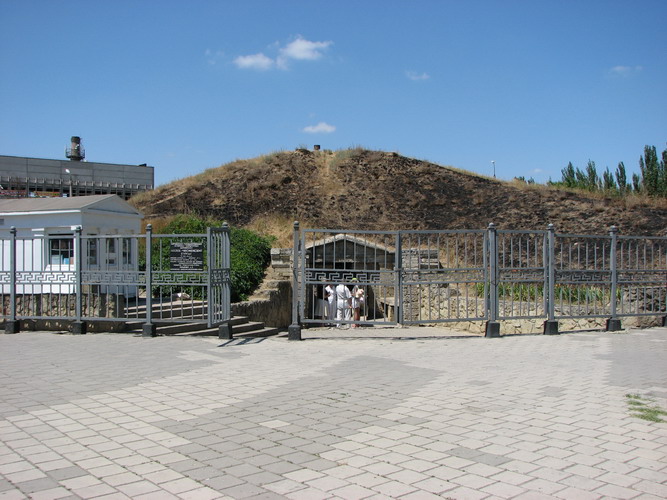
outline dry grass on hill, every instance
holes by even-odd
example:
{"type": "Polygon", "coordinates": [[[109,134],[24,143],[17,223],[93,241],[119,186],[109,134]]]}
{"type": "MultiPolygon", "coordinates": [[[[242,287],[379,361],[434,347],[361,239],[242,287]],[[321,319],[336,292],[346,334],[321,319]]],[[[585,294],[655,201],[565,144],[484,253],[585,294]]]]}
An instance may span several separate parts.
{"type": "Polygon", "coordinates": [[[304,149],[275,153],[248,160],[239,160],[160,187],[130,200],[151,219],[183,213],[191,213],[227,221],[234,226],[246,226],[278,238],[277,244],[288,245],[291,238],[293,221],[297,220],[305,227],[381,230],[412,229],[480,229],[493,222],[501,229],[544,229],[551,222],[559,232],[603,234],[613,225],[619,226],[621,234],[667,235],[667,203],[631,197],[621,200],[545,186],[502,181],[402,156],[396,153],[356,149],[336,151],[311,151],[304,149]]]}

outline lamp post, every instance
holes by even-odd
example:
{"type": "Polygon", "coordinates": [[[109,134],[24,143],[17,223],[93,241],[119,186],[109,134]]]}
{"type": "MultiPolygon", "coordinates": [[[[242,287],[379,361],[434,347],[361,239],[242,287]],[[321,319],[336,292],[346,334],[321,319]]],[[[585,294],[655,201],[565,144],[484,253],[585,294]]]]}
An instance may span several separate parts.
{"type": "Polygon", "coordinates": [[[493,177],[496,178],[495,161],[491,161],[491,162],[493,166],[493,177]]]}
{"type": "Polygon", "coordinates": [[[71,171],[67,168],[66,167],[65,171],[69,176],[69,197],[72,197],[72,176],[71,171]]]}

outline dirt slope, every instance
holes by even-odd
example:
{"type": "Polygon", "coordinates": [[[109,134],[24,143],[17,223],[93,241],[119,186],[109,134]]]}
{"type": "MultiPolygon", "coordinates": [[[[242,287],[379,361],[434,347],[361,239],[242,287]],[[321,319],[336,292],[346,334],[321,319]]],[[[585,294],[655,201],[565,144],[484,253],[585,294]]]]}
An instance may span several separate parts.
{"type": "Polygon", "coordinates": [[[392,153],[356,149],[336,152],[299,150],[283,152],[248,160],[240,160],[164,186],[131,200],[148,217],[188,213],[211,216],[239,226],[264,218],[277,217],[300,221],[307,227],[386,230],[397,229],[480,229],[493,222],[501,229],[544,229],[551,222],[558,232],[579,233],[605,233],[612,224],[618,226],[622,234],[667,235],[667,209],[642,205],[628,206],[627,202],[596,197],[541,186],[533,187],[486,178],[392,153]]]}

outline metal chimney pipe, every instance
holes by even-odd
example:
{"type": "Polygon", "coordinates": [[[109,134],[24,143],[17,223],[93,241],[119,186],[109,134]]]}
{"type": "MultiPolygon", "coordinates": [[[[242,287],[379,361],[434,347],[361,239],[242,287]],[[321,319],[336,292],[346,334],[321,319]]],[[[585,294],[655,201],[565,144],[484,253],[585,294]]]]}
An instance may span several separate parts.
{"type": "Polygon", "coordinates": [[[85,157],[85,153],[81,145],[81,141],[80,137],[76,136],[71,136],[71,148],[66,150],[66,157],[73,161],[81,161],[85,157]]]}

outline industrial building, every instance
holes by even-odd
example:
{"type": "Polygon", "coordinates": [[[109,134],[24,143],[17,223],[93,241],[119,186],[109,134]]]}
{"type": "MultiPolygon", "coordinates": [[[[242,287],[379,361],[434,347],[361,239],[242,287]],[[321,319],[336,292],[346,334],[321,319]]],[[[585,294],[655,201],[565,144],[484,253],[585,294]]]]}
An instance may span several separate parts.
{"type": "Polygon", "coordinates": [[[84,161],[85,153],[79,137],[73,136],[71,140],[71,147],[65,149],[68,160],[44,159],[0,155],[0,198],[14,198],[56,196],[63,197],[109,194],[115,194],[126,200],[137,193],[154,189],[154,168],[145,164],[133,165],[92,162],[84,161]]]}

